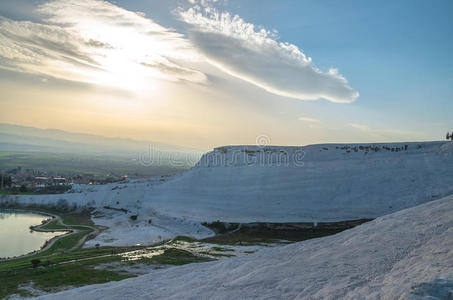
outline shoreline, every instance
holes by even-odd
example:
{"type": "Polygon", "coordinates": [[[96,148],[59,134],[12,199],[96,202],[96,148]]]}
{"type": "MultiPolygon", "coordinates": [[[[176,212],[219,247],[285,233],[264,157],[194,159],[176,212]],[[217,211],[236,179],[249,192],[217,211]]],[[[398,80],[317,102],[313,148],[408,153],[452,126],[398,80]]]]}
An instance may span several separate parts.
{"type": "Polygon", "coordinates": [[[0,211],[10,211],[39,214],[50,217],[44,223],[37,225],[31,225],[29,228],[30,230],[38,232],[65,232],[62,234],[54,237],[44,243],[39,249],[25,254],[12,257],[8,257],[4,258],[0,257],[0,262],[8,261],[16,259],[20,259],[28,257],[39,254],[49,249],[59,240],[66,237],[73,235],[82,231],[82,230],[73,228],[61,229],[48,229],[42,228],[57,219],[59,225],[66,227],[78,226],[79,227],[85,227],[91,229],[92,231],[83,236],[78,242],[72,249],[76,248],[80,246],[85,242],[88,235],[93,234],[96,236],[101,233],[101,229],[96,228],[95,226],[81,225],[68,225],[63,222],[60,216],[52,213],[40,211],[39,209],[35,209],[37,210],[18,208],[20,209],[12,208],[0,208],[0,211]]]}

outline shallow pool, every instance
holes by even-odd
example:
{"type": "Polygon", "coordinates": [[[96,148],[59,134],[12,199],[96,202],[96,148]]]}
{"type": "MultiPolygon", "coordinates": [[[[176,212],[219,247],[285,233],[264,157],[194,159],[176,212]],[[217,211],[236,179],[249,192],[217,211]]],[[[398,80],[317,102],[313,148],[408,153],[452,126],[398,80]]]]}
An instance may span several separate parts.
{"type": "Polygon", "coordinates": [[[44,245],[46,241],[51,239],[56,236],[63,234],[63,232],[39,232],[30,230],[30,226],[42,224],[42,221],[51,217],[42,214],[22,211],[6,210],[0,210],[0,258],[17,256],[29,253],[39,249],[44,245]]]}

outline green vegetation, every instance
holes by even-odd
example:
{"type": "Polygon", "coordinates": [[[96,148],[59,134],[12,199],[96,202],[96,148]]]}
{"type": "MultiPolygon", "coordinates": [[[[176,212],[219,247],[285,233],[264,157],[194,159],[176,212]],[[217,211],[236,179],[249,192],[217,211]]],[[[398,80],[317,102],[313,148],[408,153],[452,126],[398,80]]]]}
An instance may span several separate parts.
{"type": "Polygon", "coordinates": [[[203,222],[202,225],[209,228],[218,234],[224,234],[235,230],[239,227],[239,223],[231,223],[216,221],[215,221],[211,223],[205,222],[203,222]]]}
{"type": "Polygon", "coordinates": [[[320,223],[316,226],[312,223],[253,223],[240,225],[237,223],[223,223],[218,221],[211,223],[203,223],[203,225],[208,227],[219,234],[199,241],[204,242],[223,245],[254,245],[274,243],[284,243],[301,241],[335,234],[371,220],[369,219],[357,220],[332,223],[320,223]]]}
{"type": "Polygon", "coordinates": [[[190,263],[199,262],[203,262],[210,261],[210,259],[204,257],[196,256],[190,252],[185,250],[174,248],[170,248],[165,250],[163,254],[157,255],[150,258],[145,258],[138,261],[139,262],[168,265],[182,265],[190,263]]]}
{"type": "MultiPolygon", "coordinates": [[[[33,281],[34,288],[48,292],[56,291],[67,286],[71,286],[76,287],[91,284],[105,283],[111,281],[116,281],[136,276],[135,275],[118,271],[114,271],[95,269],[93,268],[101,264],[124,261],[121,254],[127,252],[144,248],[142,247],[123,247],[119,248],[109,247],[101,247],[97,248],[80,249],[70,252],[57,252],[52,255],[44,255],[37,258],[28,257],[17,261],[8,261],[0,262],[0,279],[2,283],[0,286],[0,298],[2,299],[12,294],[19,294],[23,296],[31,296],[18,287],[33,281]]],[[[203,257],[197,256],[188,251],[174,248],[168,248],[163,254],[148,258],[124,262],[130,265],[143,264],[182,265],[190,263],[210,261],[211,259],[203,257]]]]}
{"type": "Polygon", "coordinates": [[[24,192],[20,191],[14,191],[2,189],[0,189],[0,195],[10,194],[17,195],[34,195],[38,194],[34,192],[22,191],[24,192]]]}
{"type": "Polygon", "coordinates": [[[120,256],[111,254],[111,256],[105,257],[96,257],[112,253],[111,250],[100,249],[96,251],[76,251],[70,254],[62,254],[42,257],[39,261],[38,265],[34,267],[38,259],[28,259],[21,264],[10,265],[5,269],[4,262],[0,263],[0,298],[3,299],[12,294],[19,294],[23,296],[33,296],[28,294],[23,290],[19,289],[19,286],[33,282],[34,288],[48,292],[56,291],[66,286],[81,286],[89,284],[103,283],[111,281],[116,281],[134,276],[116,273],[111,271],[94,269],[93,266],[103,263],[122,260],[120,256]]]}
{"type": "Polygon", "coordinates": [[[197,239],[191,237],[183,236],[177,236],[177,237],[170,241],[170,243],[176,243],[180,241],[183,242],[188,242],[190,243],[198,241],[197,239]]]}
{"type": "Polygon", "coordinates": [[[88,154],[62,153],[31,151],[19,151],[15,149],[12,151],[0,151],[0,169],[7,170],[11,170],[20,167],[23,169],[30,169],[46,171],[50,173],[55,173],[67,176],[79,175],[90,176],[95,179],[102,180],[108,179],[108,174],[114,174],[118,176],[126,174],[143,176],[166,175],[182,171],[185,168],[175,168],[168,165],[145,166],[135,159],[131,159],[131,155],[122,157],[88,154]]]}
{"type": "Polygon", "coordinates": [[[54,219],[45,224],[40,226],[41,229],[52,230],[59,230],[63,229],[61,225],[59,223],[58,219],[54,219]]]}
{"type": "Polygon", "coordinates": [[[301,241],[335,234],[345,230],[343,229],[312,229],[288,231],[284,232],[283,231],[263,230],[256,230],[242,229],[237,232],[232,233],[220,234],[200,241],[223,245],[254,245],[274,243],[281,243],[301,241]]]}
{"type": "MultiPolygon", "coordinates": [[[[94,225],[90,218],[90,211],[78,212],[59,211],[55,209],[41,208],[35,210],[44,213],[51,213],[59,216],[65,225],[60,223],[58,219],[52,219],[40,227],[41,229],[60,230],[79,230],[74,233],[65,235],[54,242],[52,246],[45,250],[38,253],[9,260],[0,260],[0,300],[13,294],[17,294],[26,297],[32,295],[19,287],[32,283],[34,288],[48,292],[54,292],[69,286],[73,287],[122,280],[136,275],[121,271],[98,269],[93,268],[101,264],[117,262],[122,262],[126,265],[145,264],[180,265],[197,262],[211,261],[211,259],[195,255],[188,251],[175,248],[165,249],[164,253],[148,258],[143,258],[133,261],[125,261],[122,254],[133,251],[142,250],[146,248],[142,246],[126,247],[99,247],[82,249],[81,240],[92,234],[94,225]]],[[[194,241],[196,240],[186,237],[179,237],[176,241],[194,241]]]]}

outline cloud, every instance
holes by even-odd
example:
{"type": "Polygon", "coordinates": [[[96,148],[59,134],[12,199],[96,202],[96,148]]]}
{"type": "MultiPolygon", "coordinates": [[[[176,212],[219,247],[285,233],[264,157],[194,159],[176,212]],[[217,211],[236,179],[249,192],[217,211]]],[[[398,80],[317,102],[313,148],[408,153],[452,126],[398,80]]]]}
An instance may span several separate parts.
{"type": "Polygon", "coordinates": [[[360,94],[349,86],[347,80],[335,69],[324,72],[315,67],[310,57],[308,57],[295,45],[277,41],[275,32],[257,28],[252,24],[246,22],[238,16],[232,16],[228,13],[219,13],[216,9],[206,5],[202,7],[198,5],[186,10],[181,9],[177,12],[181,20],[189,25],[190,39],[207,58],[209,62],[229,74],[262,88],[271,93],[282,96],[304,100],[315,100],[323,98],[333,102],[344,103],[353,102],[360,94]]]}
{"type": "Polygon", "coordinates": [[[212,3],[215,3],[219,1],[217,0],[189,0],[187,1],[191,4],[198,4],[202,6],[208,6],[212,3]]]}
{"type": "Polygon", "coordinates": [[[80,37],[60,27],[24,21],[20,22],[14,21],[4,18],[0,18],[0,67],[11,70],[31,73],[44,74],[64,79],[69,78],[74,78],[74,80],[82,80],[71,69],[76,68],[80,73],[83,70],[94,70],[99,67],[89,54],[84,52],[80,47],[83,42],[80,37]]]}
{"type": "Polygon", "coordinates": [[[372,131],[370,127],[366,125],[362,124],[352,123],[347,124],[352,127],[361,131],[367,132],[372,131]]]}
{"type": "Polygon", "coordinates": [[[181,81],[204,84],[208,80],[203,71],[206,61],[227,73],[262,88],[271,93],[292,98],[307,100],[325,99],[335,102],[353,102],[359,94],[349,86],[345,78],[335,69],[323,72],[315,67],[310,59],[294,45],[277,41],[275,32],[259,29],[238,17],[219,12],[210,6],[218,0],[198,0],[188,1],[196,6],[186,10],[178,9],[180,19],[189,24],[188,38],[181,34],[158,24],[141,12],[129,11],[104,0],[51,0],[40,5],[37,10],[42,19],[38,22],[18,21],[0,17],[0,68],[86,83],[123,88],[134,91],[153,87],[157,80],[181,81]]]}
{"type": "Polygon", "coordinates": [[[314,118],[306,117],[299,117],[298,120],[311,123],[320,123],[320,120],[314,118]]]}
{"type": "Polygon", "coordinates": [[[185,65],[202,59],[190,42],[183,35],[161,26],[141,13],[125,10],[106,1],[96,0],[54,0],[43,4],[36,10],[42,17],[42,22],[16,21],[0,17],[0,68],[23,72],[45,75],[67,80],[134,89],[151,85],[157,79],[205,83],[208,78],[201,72],[185,65]]]}

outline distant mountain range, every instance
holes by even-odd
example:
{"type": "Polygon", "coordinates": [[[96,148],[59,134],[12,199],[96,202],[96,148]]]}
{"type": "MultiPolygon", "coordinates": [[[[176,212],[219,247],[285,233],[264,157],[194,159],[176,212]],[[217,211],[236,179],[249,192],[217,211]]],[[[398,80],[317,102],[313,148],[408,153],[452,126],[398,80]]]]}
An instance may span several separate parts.
{"type": "Polygon", "coordinates": [[[113,138],[96,135],[69,132],[56,129],[43,129],[32,127],[16,125],[4,123],[0,123],[0,151],[7,152],[42,152],[74,154],[97,155],[136,159],[142,156],[144,160],[156,160],[157,155],[160,161],[177,160],[181,160],[181,162],[191,162],[195,163],[201,155],[202,150],[156,142],[150,141],[139,141],[131,139],[119,138],[113,138]]]}

